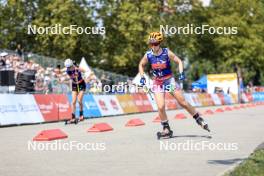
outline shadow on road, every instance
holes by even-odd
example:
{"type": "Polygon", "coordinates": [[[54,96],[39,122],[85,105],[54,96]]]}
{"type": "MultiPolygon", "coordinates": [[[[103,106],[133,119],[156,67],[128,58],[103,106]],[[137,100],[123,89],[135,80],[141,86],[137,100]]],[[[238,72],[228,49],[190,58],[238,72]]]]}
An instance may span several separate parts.
{"type": "MultiPolygon", "coordinates": [[[[211,139],[212,137],[213,136],[205,135],[173,135],[171,138],[201,138],[211,139]]],[[[171,139],[169,138],[171,137],[163,137],[159,140],[166,139],[171,139]]]]}
{"type": "Polygon", "coordinates": [[[211,139],[212,137],[213,136],[205,135],[175,135],[171,138],[202,138],[211,139]]]}
{"type": "Polygon", "coordinates": [[[208,160],[208,163],[211,164],[216,164],[214,165],[218,164],[225,165],[230,165],[244,160],[246,158],[236,158],[232,159],[220,160],[208,160]]]}

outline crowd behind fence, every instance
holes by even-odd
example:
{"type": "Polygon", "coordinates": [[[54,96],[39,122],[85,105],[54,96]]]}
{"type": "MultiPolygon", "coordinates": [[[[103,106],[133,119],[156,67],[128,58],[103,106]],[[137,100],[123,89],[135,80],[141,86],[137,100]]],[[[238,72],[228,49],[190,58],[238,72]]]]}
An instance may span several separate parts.
{"type": "MultiPolygon", "coordinates": [[[[0,70],[14,70],[15,74],[15,81],[18,73],[28,70],[36,70],[35,91],[34,93],[66,93],[70,92],[71,88],[71,82],[65,71],[61,71],[64,66],[64,61],[53,58],[42,56],[36,54],[28,53],[24,53],[20,57],[15,51],[7,50],[1,50],[0,48],[0,53],[2,53],[0,60],[0,70]]],[[[131,83],[132,78],[123,75],[117,74],[107,71],[102,70],[97,68],[92,68],[92,74],[85,78],[87,85],[87,92],[94,93],[101,93],[103,86],[108,85],[117,85],[125,83],[131,83]]],[[[0,92],[14,92],[14,87],[7,91],[5,87],[1,87],[0,92]]],[[[113,90],[112,93],[116,93],[116,90],[113,90]]]]}

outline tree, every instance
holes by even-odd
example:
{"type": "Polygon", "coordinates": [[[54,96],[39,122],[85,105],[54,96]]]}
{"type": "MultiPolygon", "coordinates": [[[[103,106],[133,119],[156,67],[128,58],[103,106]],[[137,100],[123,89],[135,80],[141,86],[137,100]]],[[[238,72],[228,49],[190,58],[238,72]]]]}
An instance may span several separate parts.
{"type": "Polygon", "coordinates": [[[263,26],[264,18],[264,7],[262,2],[256,0],[249,3],[247,0],[238,0],[232,1],[227,1],[213,0],[211,9],[214,14],[210,19],[210,24],[214,26],[236,26],[238,30],[238,33],[234,35],[218,35],[213,38],[213,42],[215,47],[213,51],[217,51],[217,55],[215,55],[217,66],[217,72],[230,72],[234,71],[233,67],[237,67],[241,68],[244,80],[248,82],[253,79],[256,75],[260,79],[254,83],[258,84],[263,83],[264,79],[263,75],[259,75],[262,71],[264,64],[264,24],[263,26]]]}
{"type": "Polygon", "coordinates": [[[95,27],[97,26],[96,22],[92,19],[93,11],[88,5],[86,1],[77,0],[73,1],[69,0],[60,0],[56,1],[40,0],[35,1],[31,0],[20,1],[10,0],[5,5],[1,2],[1,9],[0,18],[2,23],[0,28],[1,28],[0,40],[1,39],[3,48],[15,49],[16,44],[21,43],[23,44],[26,51],[54,57],[60,59],[64,59],[68,57],[75,59],[80,60],[82,56],[88,58],[88,62],[92,64],[96,64],[100,53],[100,41],[102,40],[102,36],[97,34],[92,35],[72,33],[74,34],[51,34],[50,32],[47,34],[28,34],[28,25],[39,27],[52,27],[56,25],[60,25],[63,27],[67,27],[71,25],[76,25],[79,27],[95,27]]]}
{"type": "Polygon", "coordinates": [[[110,1],[101,1],[102,6],[98,11],[103,22],[103,24],[106,28],[106,33],[105,38],[103,41],[103,58],[105,58],[104,67],[115,71],[133,76],[139,71],[137,66],[139,61],[143,56],[146,50],[148,50],[147,42],[147,38],[149,33],[154,30],[159,30],[159,4],[148,1],[143,1],[139,0],[133,1],[132,0],[126,1],[110,1]]]}

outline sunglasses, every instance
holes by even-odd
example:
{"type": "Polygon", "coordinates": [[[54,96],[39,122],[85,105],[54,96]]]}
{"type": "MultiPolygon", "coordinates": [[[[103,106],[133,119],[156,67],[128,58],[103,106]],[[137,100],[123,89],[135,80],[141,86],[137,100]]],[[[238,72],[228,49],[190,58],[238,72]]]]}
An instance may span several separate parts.
{"type": "Polygon", "coordinates": [[[150,43],[151,46],[156,46],[160,45],[160,43],[150,43]]]}

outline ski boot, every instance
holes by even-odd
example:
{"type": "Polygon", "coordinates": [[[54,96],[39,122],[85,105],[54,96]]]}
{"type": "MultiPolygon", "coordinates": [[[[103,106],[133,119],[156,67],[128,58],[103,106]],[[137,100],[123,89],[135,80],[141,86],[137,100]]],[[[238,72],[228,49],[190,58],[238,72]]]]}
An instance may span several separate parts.
{"type": "Polygon", "coordinates": [[[173,132],[170,128],[169,123],[168,125],[168,121],[164,121],[166,122],[161,122],[161,123],[163,127],[163,131],[161,132],[157,132],[157,138],[159,141],[161,137],[164,138],[162,137],[167,137],[172,138],[173,136],[173,132]]]}
{"type": "Polygon", "coordinates": [[[79,121],[83,121],[84,120],[83,111],[80,111],[80,114],[79,121]]]}
{"type": "Polygon", "coordinates": [[[198,125],[202,126],[201,127],[209,132],[210,132],[210,131],[209,127],[207,123],[205,123],[204,119],[201,117],[200,116],[197,112],[193,117],[196,121],[198,125]]]}
{"type": "Polygon", "coordinates": [[[78,124],[78,120],[75,116],[75,114],[72,114],[72,118],[70,120],[66,120],[65,123],[65,125],[72,124],[78,124]]]}

